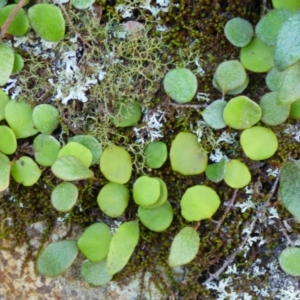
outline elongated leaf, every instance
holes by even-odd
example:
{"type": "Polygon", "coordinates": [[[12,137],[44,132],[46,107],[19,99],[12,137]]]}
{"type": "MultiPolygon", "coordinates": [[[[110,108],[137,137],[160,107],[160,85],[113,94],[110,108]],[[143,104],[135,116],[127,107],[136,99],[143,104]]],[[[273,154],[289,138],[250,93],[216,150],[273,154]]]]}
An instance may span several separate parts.
{"type": "Polygon", "coordinates": [[[123,269],[128,262],[138,242],[139,236],[139,230],[138,221],[128,221],[130,222],[123,223],[118,229],[112,239],[110,245],[107,259],[107,263],[106,267],[108,273],[112,275],[118,272],[123,269]]]}
{"type": "Polygon", "coordinates": [[[175,267],[186,264],[193,260],[196,256],[198,252],[200,244],[200,240],[198,232],[194,228],[190,227],[184,227],[175,237],[172,243],[168,260],[169,267],[175,267]]]}
{"type": "Polygon", "coordinates": [[[51,169],[55,176],[61,179],[66,181],[70,181],[81,180],[91,178],[94,176],[93,172],[86,167],[77,157],[71,156],[63,156],[58,158],[52,166],[51,169]]]}
{"type": "Polygon", "coordinates": [[[78,253],[77,242],[73,240],[63,240],[65,241],[60,241],[49,244],[41,253],[37,260],[37,269],[41,274],[46,276],[53,277],[57,276],[65,272],[71,265],[75,259],[78,253]]]}
{"type": "Polygon", "coordinates": [[[279,198],[281,202],[294,217],[299,221],[300,221],[300,161],[289,161],[284,163],[283,164],[280,173],[280,181],[279,194],[279,198]]]}

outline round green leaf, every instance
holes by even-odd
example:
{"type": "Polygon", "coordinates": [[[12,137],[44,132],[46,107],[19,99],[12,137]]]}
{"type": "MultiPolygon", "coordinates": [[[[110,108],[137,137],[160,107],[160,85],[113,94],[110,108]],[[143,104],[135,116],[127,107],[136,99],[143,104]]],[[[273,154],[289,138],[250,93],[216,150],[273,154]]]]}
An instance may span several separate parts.
{"type": "Polygon", "coordinates": [[[283,73],[280,87],[278,91],[278,95],[277,100],[278,103],[283,105],[290,104],[296,101],[296,100],[300,99],[300,88],[299,84],[300,76],[300,61],[285,69],[283,73]]]}
{"type": "Polygon", "coordinates": [[[290,111],[289,115],[294,118],[300,119],[300,99],[292,103],[290,107],[290,111]]]}
{"type": "Polygon", "coordinates": [[[94,4],[95,0],[73,0],[72,3],[73,6],[78,9],[85,9],[89,7],[94,4]]]}
{"type": "Polygon", "coordinates": [[[95,164],[99,163],[100,158],[102,153],[102,147],[98,140],[92,136],[88,135],[77,135],[68,139],[68,141],[76,142],[83,145],[91,151],[93,157],[92,160],[92,165],[95,164]]]}
{"type": "Polygon", "coordinates": [[[244,187],[250,183],[251,179],[251,174],[247,166],[238,160],[234,159],[231,159],[233,160],[227,162],[225,167],[225,171],[224,180],[227,185],[235,189],[244,187]]]}
{"type": "Polygon", "coordinates": [[[92,155],[91,151],[86,147],[81,144],[74,142],[71,141],[61,148],[58,154],[58,157],[67,156],[72,156],[76,157],[81,160],[83,164],[87,167],[88,167],[91,165],[93,156],[92,155]]]}
{"type": "Polygon", "coordinates": [[[279,256],[279,264],[283,271],[288,274],[292,276],[300,276],[300,248],[296,247],[288,247],[281,252],[279,256]]]}
{"type": "Polygon", "coordinates": [[[272,92],[264,95],[261,99],[259,104],[262,110],[262,116],[261,120],[266,124],[271,126],[275,126],[281,124],[285,122],[289,115],[290,110],[290,106],[289,104],[283,105],[279,105],[277,101],[278,92],[272,92]]]}
{"type": "Polygon", "coordinates": [[[214,79],[216,83],[216,87],[217,86],[224,96],[226,93],[230,93],[233,90],[235,90],[241,86],[244,86],[244,83],[247,81],[248,77],[244,68],[239,61],[235,60],[230,60],[222,63],[218,66],[216,71],[214,75],[214,79]]]}
{"type": "Polygon", "coordinates": [[[183,103],[190,102],[195,95],[198,88],[197,79],[195,75],[188,69],[184,68],[175,68],[177,69],[170,70],[165,76],[163,83],[165,91],[169,97],[179,103],[183,103]]]}
{"type": "Polygon", "coordinates": [[[272,0],[272,4],[275,9],[284,9],[288,10],[292,12],[295,12],[299,10],[300,8],[300,2],[297,0],[272,0]]]}
{"type": "Polygon", "coordinates": [[[33,114],[32,115],[33,121],[35,128],[39,130],[41,133],[46,134],[50,134],[55,130],[59,123],[59,112],[54,106],[47,104],[41,104],[36,106],[33,110],[33,114]]]}
{"type": "Polygon", "coordinates": [[[205,122],[211,127],[215,129],[221,129],[227,126],[223,118],[223,111],[227,103],[225,100],[221,99],[220,100],[216,100],[206,107],[202,113],[202,116],[205,122]]]}
{"type": "Polygon", "coordinates": [[[275,65],[279,71],[281,71],[287,68],[293,64],[300,59],[300,37],[298,33],[300,29],[300,13],[298,12],[293,14],[287,19],[281,27],[278,34],[276,46],[275,51],[274,61],[275,65]]]}
{"type": "Polygon", "coordinates": [[[262,72],[268,72],[274,65],[274,47],[267,46],[258,39],[257,38],[253,38],[250,43],[245,46],[246,47],[241,48],[240,55],[240,60],[245,69],[255,72],[261,73],[262,72]]]}
{"type": "Polygon", "coordinates": [[[201,185],[197,185],[187,189],[181,199],[180,205],[181,207],[181,213],[184,218],[188,221],[199,221],[203,219],[211,218],[214,213],[216,212],[220,205],[220,199],[216,192],[211,188],[207,186],[201,185]]]}
{"type": "Polygon", "coordinates": [[[111,241],[107,258],[107,262],[106,267],[108,273],[112,275],[122,270],[128,262],[130,258],[134,251],[139,239],[139,228],[138,221],[130,221],[122,224],[117,230],[111,241]]]}
{"type": "Polygon", "coordinates": [[[17,143],[16,138],[14,133],[8,126],[4,125],[0,125],[0,138],[1,136],[0,143],[0,152],[4,153],[5,154],[12,154],[16,151],[17,147],[17,143]]]}
{"type": "Polygon", "coordinates": [[[239,97],[232,98],[227,104],[224,109],[223,114],[223,118],[226,124],[231,127],[235,129],[243,129],[251,127],[259,121],[261,117],[261,109],[259,105],[247,97],[245,96],[237,96],[239,97]]]}
{"type": "Polygon", "coordinates": [[[36,163],[31,158],[26,156],[21,156],[18,160],[14,161],[11,167],[11,174],[15,181],[24,185],[25,186],[31,186],[35,184],[38,180],[40,177],[42,172],[36,163]]]}
{"type": "Polygon", "coordinates": [[[39,37],[52,42],[57,42],[64,38],[65,30],[65,21],[61,11],[58,7],[52,4],[40,3],[41,4],[36,4],[30,7],[28,11],[28,16],[31,26],[39,37]]]}
{"type": "Polygon", "coordinates": [[[157,177],[154,177],[159,181],[160,185],[160,194],[158,199],[153,205],[149,205],[145,207],[148,208],[154,208],[158,207],[164,203],[167,200],[168,196],[168,192],[166,184],[161,178],[157,177]]]}
{"type": "MultiPolygon", "coordinates": [[[[7,96],[1,88],[0,89],[0,121],[4,119],[5,115],[4,117],[4,111],[6,106],[9,102],[10,100],[8,96],[8,94],[7,96]]],[[[0,63],[1,65],[1,61],[0,63]]]]}
{"type": "Polygon", "coordinates": [[[54,175],[60,179],[64,180],[65,181],[70,181],[81,180],[91,178],[94,176],[93,172],[86,167],[82,162],[81,160],[74,156],[64,156],[57,158],[57,159],[51,167],[51,169],[54,175]]]}
{"type": "Polygon", "coordinates": [[[211,181],[216,182],[216,183],[221,181],[224,178],[225,172],[226,159],[223,157],[219,162],[209,165],[208,166],[205,173],[206,173],[207,178],[211,181]]]}
{"type": "Polygon", "coordinates": [[[12,73],[13,74],[19,73],[23,68],[24,66],[24,62],[22,56],[16,53],[14,55],[14,63],[12,73]]]}
{"type": "Polygon", "coordinates": [[[119,111],[118,115],[113,119],[113,124],[117,127],[127,127],[135,125],[140,119],[142,115],[142,110],[140,104],[137,102],[132,102],[128,101],[126,102],[122,102],[118,105],[119,111]]]}
{"type": "Polygon", "coordinates": [[[0,193],[9,187],[10,177],[11,164],[8,157],[5,155],[1,153],[0,154],[0,171],[1,169],[0,176],[0,193]]]}
{"type": "Polygon", "coordinates": [[[63,182],[54,188],[51,195],[51,203],[56,210],[60,212],[67,212],[71,210],[74,206],[76,203],[78,196],[78,190],[76,186],[72,183],[68,182],[63,182]]]}
{"type": "Polygon", "coordinates": [[[226,37],[230,42],[232,44],[237,47],[243,47],[247,45],[251,40],[254,34],[253,28],[251,24],[251,23],[244,19],[237,17],[228,21],[225,26],[224,31],[226,37]]]}
{"type": "Polygon", "coordinates": [[[81,274],[85,281],[90,284],[94,286],[99,286],[106,285],[112,279],[112,275],[108,274],[106,268],[106,260],[103,260],[99,262],[92,262],[88,260],[86,260],[82,263],[81,270],[81,274]]]}
{"type": "Polygon", "coordinates": [[[175,138],[172,142],[170,150],[170,156],[171,166],[172,170],[180,173],[184,175],[193,175],[202,173],[206,170],[208,158],[207,154],[200,144],[197,140],[197,136],[191,133],[187,132],[180,132],[175,138]]]}
{"type": "Polygon", "coordinates": [[[21,138],[25,138],[36,134],[38,131],[34,128],[32,116],[32,109],[30,105],[25,102],[25,100],[15,101],[11,100],[5,107],[5,111],[4,112],[6,120],[10,127],[15,133],[17,139],[21,138]]]}
{"type": "Polygon", "coordinates": [[[283,24],[292,14],[290,11],[279,9],[272,9],[274,10],[270,10],[267,14],[263,16],[257,24],[255,28],[255,32],[258,39],[265,44],[269,46],[275,46],[279,30],[283,24]]]}
{"type": "Polygon", "coordinates": [[[168,154],[166,145],[164,142],[156,141],[155,142],[151,142],[146,146],[145,151],[145,155],[146,163],[150,168],[155,169],[159,168],[164,164],[167,159],[168,154]]]}
{"type": "Polygon", "coordinates": [[[58,140],[56,140],[53,136],[49,135],[40,134],[34,139],[33,143],[34,155],[36,162],[43,166],[52,166],[55,161],[57,158],[61,146],[58,140]]]}
{"type": "Polygon", "coordinates": [[[149,229],[156,232],[161,232],[165,230],[171,225],[173,218],[173,210],[171,204],[167,201],[166,200],[163,204],[155,208],[151,208],[143,207],[139,206],[138,211],[138,217],[139,217],[142,224],[149,229]]]}
{"type": "Polygon", "coordinates": [[[85,229],[84,233],[80,237],[78,241],[78,247],[81,253],[91,261],[97,262],[103,260],[107,256],[112,237],[110,229],[106,224],[102,223],[94,223],[85,229]]]}
{"type": "Polygon", "coordinates": [[[36,264],[38,272],[45,276],[54,277],[60,275],[66,271],[70,267],[77,256],[78,253],[77,242],[72,240],[65,240],[61,241],[55,242],[46,246],[41,253],[38,258],[36,264]]]}
{"type": "Polygon", "coordinates": [[[300,165],[299,161],[285,161],[282,165],[280,172],[280,183],[278,195],[280,201],[286,208],[295,218],[299,223],[300,219],[300,207],[299,203],[300,195],[300,165]]]}
{"type": "Polygon", "coordinates": [[[107,215],[108,216],[114,218],[121,216],[124,212],[128,205],[129,199],[129,191],[127,187],[121,184],[110,182],[105,185],[100,191],[97,197],[97,202],[101,211],[107,215]]]}
{"type": "Polygon", "coordinates": [[[128,182],[131,176],[132,170],[132,165],[131,158],[129,154],[126,150],[121,147],[115,145],[111,145],[106,147],[103,152],[100,159],[100,169],[105,178],[112,182],[118,183],[120,184],[124,184],[128,182]]]}
{"type": "Polygon", "coordinates": [[[278,141],[276,136],[271,129],[259,126],[254,126],[243,131],[240,137],[240,142],[243,150],[246,156],[253,160],[263,160],[272,157],[277,150],[278,146],[278,141]]]}
{"type": "Polygon", "coordinates": [[[192,261],[196,256],[199,250],[200,245],[200,241],[199,234],[194,228],[190,227],[184,227],[174,238],[171,245],[170,253],[168,258],[168,262],[169,266],[173,268],[179,266],[186,264],[192,261]]]}
{"type": "Polygon", "coordinates": [[[10,46],[2,42],[0,42],[0,86],[4,86],[8,81],[11,74],[13,70],[14,60],[15,59],[13,50],[12,49],[10,46]]]}
{"type": "MultiPolygon", "coordinates": [[[[14,36],[20,36],[25,35],[29,28],[29,23],[28,18],[23,8],[19,9],[15,17],[14,17],[7,30],[7,34],[8,33],[14,36]]],[[[16,4],[12,4],[4,7],[0,10],[0,27],[2,26],[12,12],[16,6],[16,4]]]]}
{"type": "Polygon", "coordinates": [[[158,201],[160,194],[160,182],[155,178],[147,176],[140,176],[135,182],[133,186],[133,198],[136,204],[145,206],[152,205],[156,202],[158,201]]]}

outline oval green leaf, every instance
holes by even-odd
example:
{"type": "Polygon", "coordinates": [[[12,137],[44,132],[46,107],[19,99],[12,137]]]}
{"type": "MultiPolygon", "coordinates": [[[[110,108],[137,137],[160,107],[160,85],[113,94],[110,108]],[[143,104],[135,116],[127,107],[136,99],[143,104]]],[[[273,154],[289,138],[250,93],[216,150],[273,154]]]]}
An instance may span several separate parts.
{"type": "Polygon", "coordinates": [[[132,163],[131,158],[129,154],[126,150],[121,147],[115,145],[111,145],[106,147],[103,152],[100,159],[100,169],[102,173],[109,181],[121,184],[124,184],[128,182],[131,176],[132,170],[132,163]]]}
{"type": "Polygon", "coordinates": [[[226,127],[227,126],[223,118],[223,112],[225,107],[227,103],[225,100],[221,99],[213,101],[210,105],[206,107],[202,113],[202,116],[204,120],[208,125],[214,129],[221,129],[226,127]]]}
{"type": "Polygon", "coordinates": [[[72,240],[65,240],[61,241],[55,242],[46,246],[41,253],[38,258],[36,264],[38,272],[45,276],[54,277],[60,275],[66,271],[70,267],[77,256],[78,253],[77,242],[72,240]]]}
{"type": "Polygon", "coordinates": [[[61,148],[61,146],[58,140],[56,140],[53,136],[49,135],[39,134],[40,135],[36,136],[33,142],[34,155],[36,162],[43,166],[52,166],[55,161],[57,158],[59,151],[61,148]]]}
{"type": "Polygon", "coordinates": [[[121,102],[118,106],[119,111],[117,116],[113,119],[113,124],[117,127],[127,127],[135,125],[140,119],[142,115],[142,110],[140,104],[137,102],[132,102],[129,101],[125,102],[121,102]]]}
{"type": "Polygon", "coordinates": [[[179,103],[183,103],[190,102],[195,95],[198,88],[197,78],[189,69],[183,68],[175,68],[177,69],[170,70],[165,76],[163,83],[165,91],[170,98],[179,103]]]}
{"type": "Polygon", "coordinates": [[[38,129],[41,133],[46,134],[50,134],[55,130],[59,123],[59,112],[54,106],[47,104],[41,104],[36,106],[33,110],[33,112],[32,116],[34,125],[36,129],[38,129]]]}
{"type": "Polygon", "coordinates": [[[200,241],[199,234],[194,228],[190,227],[185,227],[175,236],[171,245],[170,253],[168,258],[168,262],[169,266],[173,268],[179,266],[184,265],[192,261],[196,256],[199,250],[200,245],[200,241]]]}
{"type": "Polygon", "coordinates": [[[288,10],[292,12],[295,12],[299,10],[300,8],[300,2],[297,0],[272,0],[272,4],[275,9],[284,9],[288,10]]]}
{"type": "Polygon", "coordinates": [[[227,22],[224,28],[224,32],[226,37],[229,41],[232,44],[237,47],[243,47],[247,45],[251,40],[254,34],[253,27],[251,23],[244,19],[237,17],[232,19],[227,22]]]}
{"type": "Polygon", "coordinates": [[[107,258],[107,262],[106,267],[108,273],[112,275],[122,270],[128,262],[134,251],[139,239],[139,228],[138,221],[130,221],[122,224],[117,230],[111,241],[107,258]]]}
{"type": "Polygon", "coordinates": [[[67,212],[71,210],[74,206],[76,203],[78,196],[78,190],[76,186],[72,183],[68,182],[63,182],[55,187],[51,194],[51,203],[52,205],[57,211],[62,212],[67,212]]]}
{"type": "Polygon", "coordinates": [[[203,219],[207,219],[212,217],[212,215],[216,212],[220,205],[220,199],[216,192],[211,188],[207,186],[201,185],[197,185],[187,189],[181,199],[180,205],[181,207],[181,213],[184,218],[188,221],[199,221],[203,219]]]}
{"type": "Polygon", "coordinates": [[[251,180],[251,174],[249,171],[248,167],[243,163],[238,160],[234,159],[231,159],[233,160],[227,162],[225,166],[225,171],[224,180],[227,185],[235,189],[242,188],[249,184],[251,180]]]}
{"type": "Polygon", "coordinates": [[[277,150],[278,146],[278,141],[276,136],[271,129],[259,126],[254,126],[243,131],[240,137],[240,142],[243,150],[246,156],[253,160],[263,160],[272,157],[277,150]]]}
{"type": "Polygon", "coordinates": [[[209,180],[217,183],[224,179],[225,171],[226,159],[223,157],[219,162],[209,165],[208,166],[205,172],[206,175],[209,180]]]}
{"type": "Polygon", "coordinates": [[[112,239],[112,235],[110,229],[106,224],[102,223],[94,223],[85,229],[84,233],[80,237],[78,241],[78,247],[81,253],[91,261],[97,262],[103,260],[107,256],[110,244],[112,239]]]}
{"type": "Polygon", "coordinates": [[[206,151],[202,148],[201,144],[197,140],[197,136],[191,133],[187,132],[180,132],[175,138],[172,142],[170,150],[170,156],[171,166],[172,170],[185,175],[191,175],[200,174],[205,171],[207,166],[208,158],[206,151]]]}
{"type": "Polygon", "coordinates": [[[31,26],[39,37],[52,42],[57,42],[64,38],[65,30],[65,21],[61,11],[58,7],[52,4],[40,3],[41,4],[36,4],[30,7],[28,11],[28,16],[31,26]]]}
{"type": "Polygon", "coordinates": [[[8,126],[4,125],[0,125],[0,138],[1,136],[0,143],[0,152],[1,152],[5,154],[12,154],[16,151],[17,147],[17,141],[14,133],[8,126]]]}
{"type": "Polygon", "coordinates": [[[223,115],[224,122],[229,126],[235,129],[239,129],[239,130],[251,127],[259,121],[261,117],[261,109],[259,105],[247,97],[245,96],[239,96],[231,99],[224,108],[223,115]]]}
{"type": "Polygon", "coordinates": [[[240,60],[245,69],[249,70],[253,72],[259,72],[257,73],[268,72],[274,65],[274,51],[275,51],[274,47],[267,46],[258,39],[254,37],[251,42],[241,49],[240,54],[240,60]]]}
{"type": "Polygon", "coordinates": [[[149,229],[156,232],[161,232],[165,230],[171,225],[173,218],[173,210],[171,204],[167,201],[166,200],[163,204],[155,208],[151,208],[143,207],[139,206],[138,211],[138,217],[139,217],[142,224],[149,229]]]}
{"type": "Polygon", "coordinates": [[[150,168],[155,169],[159,168],[164,164],[167,159],[168,153],[166,144],[164,142],[156,141],[155,142],[151,142],[146,146],[145,151],[145,155],[146,163],[150,168]]]}
{"type": "Polygon", "coordinates": [[[91,178],[94,176],[94,173],[85,166],[77,157],[71,156],[62,156],[57,159],[51,167],[51,169],[54,175],[59,178],[65,181],[70,181],[81,180],[91,178]]]}
{"type": "Polygon", "coordinates": [[[300,276],[300,248],[296,247],[288,247],[281,252],[279,256],[279,264],[283,271],[288,274],[292,276],[300,276]]]}
{"type": "Polygon", "coordinates": [[[21,101],[14,101],[12,100],[6,105],[4,113],[5,114],[5,118],[10,127],[15,133],[17,139],[21,138],[25,138],[34,135],[39,132],[34,128],[32,116],[32,110],[31,106],[22,99],[21,101]]]}
{"type": "Polygon", "coordinates": [[[110,217],[115,218],[121,216],[124,212],[128,205],[129,199],[129,191],[127,187],[123,185],[116,183],[110,182],[103,186],[99,193],[97,197],[97,202],[100,209],[103,213],[110,217]]]}
{"type": "Polygon", "coordinates": [[[107,284],[112,279],[112,275],[108,274],[106,268],[106,260],[103,260],[99,262],[92,262],[88,260],[86,260],[82,263],[81,270],[81,274],[85,281],[91,285],[96,286],[102,286],[107,284]]]}
{"type": "Polygon", "coordinates": [[[12,73],[13,74],[19,73],[23,68],[24,66],[24,61],[22,57],[22,56],[16,53],[14,55],[15,59],[14,57],[14,63],[12,73]]]}
{"type": "Polygon", "coordinates": [[[31,186],[35,184],[38,180],[40,177],[42,172],[34,160],[29,157],[25,156],[21,156],[18,160],[14,161],[11,167],[11,174],[15,181],[24,185],[25,186],[31,186]]]}
{"type": "Polygon", "coordinates": [[[133,186],[133,198],[136,204],[145,206],[152,205],[156,202],[158,201],[160,194],[160,182],[155,178],[147,176],[140,176],[135,182],[133,186]]]}
{"type": "Polygon", "coordinates": [[[223,95],[229,93],[233,90],[235,90],[242,86],[244,87],[244,83],[249,81],[247,81],[248,77],[244,68],[239,61],[235,60],[231,60],[223,62],[222,62],[217,68],[214,75],[214,80],[216,84],[217,87],[219,88],[223,95]]]}

